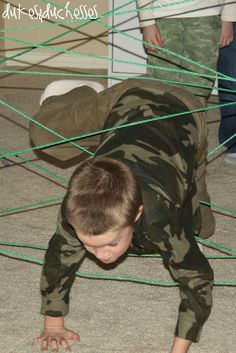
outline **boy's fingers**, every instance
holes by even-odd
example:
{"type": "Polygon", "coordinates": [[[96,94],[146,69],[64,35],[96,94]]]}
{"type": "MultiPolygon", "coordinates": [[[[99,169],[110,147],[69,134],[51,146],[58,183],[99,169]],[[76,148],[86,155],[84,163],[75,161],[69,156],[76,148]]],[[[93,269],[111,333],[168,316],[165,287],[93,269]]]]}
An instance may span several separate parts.
{"type": "Polygon", "coordinates": [[[42,339],[41,347],[41,351],[47,351],[48,349],[48,340],[44,339],[43,341],[42,339]]]}
{"type": "Polygon", "coordinates": [[[66,339],[61,338],[60,341],[60,345],[67,351],[71,351],[71,348],[66,339]]]}
{"type": "Polygon", "coordinates": [[[159,47],[163,47],[163,43],[164,45],[160,32],[157,32],[156,37],[156,45],[161,46],[159,47]]]}
{"type": "MultiPolygon", "coordinates": [[[[150,46],[147,44],[145,44],[146,49],[150,50],[151,51],[156,51],[157,49],[157,48],[150,46]]],[[[151,41],[149,41],[149,44],[153,44],[155,45],[157,44],[151,41]]]]}
{"type": "Polygon", "coordinates": [[[80,341],[80,336],[74,332],[72,331],[68,333],[67,338],[71,340],[75,340],[80,341]]]}
{"type": "Polygon", "coordinates": [[[54,352],[58,352],[59,350],[59,346],[58,348],[59,343],[57,338],[52,338],[50,339],[50,343],[51,351],[54,352]]]}
{"type": "Polygon", "coordinates": [[[68,342],[68,340],[80,341],[80,335],[72,331],[67,331],[63,336],[63,334],[56,336],[51,336],[41,335],[37,337],[32,340],[32,345],[33,345],[38,342],[41,341],[41,351],[46,351],[49,349],[53,352],[59,352],[59,350],[60,346],[66,350],[67,351],[71,351],[71,348],[68,342]]]}

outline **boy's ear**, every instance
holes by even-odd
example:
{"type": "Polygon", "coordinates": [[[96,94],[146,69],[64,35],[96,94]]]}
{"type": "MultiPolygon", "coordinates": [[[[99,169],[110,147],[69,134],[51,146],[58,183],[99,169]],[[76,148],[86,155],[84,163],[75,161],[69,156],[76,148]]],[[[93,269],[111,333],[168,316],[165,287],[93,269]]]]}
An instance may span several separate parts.
{"type": "Polygon", "coordinates": [[[143,205],[140,205],[138,209],[137,214],[136,214],[134,222],[137,222],[141,215],[143,211],[144,207],[143,205]]]}

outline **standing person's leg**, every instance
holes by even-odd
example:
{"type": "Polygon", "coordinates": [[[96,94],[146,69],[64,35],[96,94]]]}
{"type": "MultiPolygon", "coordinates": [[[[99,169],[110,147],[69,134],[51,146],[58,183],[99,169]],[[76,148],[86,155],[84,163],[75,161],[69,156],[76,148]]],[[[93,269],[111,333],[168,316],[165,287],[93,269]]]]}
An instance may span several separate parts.
{"type": "MultiPolygon", "coordinates": [[[[185,34],[186,32],[185,41],[186,41],[185,50],[183,54],[185,57],[195,61],[196,62],[204,67],[197,66],[196,64],[189,62],[186,66],[188,70],[194,71],[199,74],[196,76],[187,75],[187,81],[200,86],[198,87],[190,87],[193,93],[202,97],[208,98],[210,94],[216,78],[216,74],[205,68],[206,67],[216,72],[219,49],[220,27],[221,28],[219,16],[207,16],[205,17],[183,19],[183,23],[185,27],[185,34]],[[208,75],[212,76],[214,77],[205,77],[208,75]]],[[[182,75],[181,80],[182,81],[186,80],[186,75],[182,75]]]]}
{"type": "MultiPolygon", "coordinates": [[[[186,43],[185,47],[184,56],[214,70],[216,70],[219,47],[220,25],[220,19],[216,16],[208,16],[210,17],[190,18],[184,19],[185,33],[186,33],[185,38],[186,43]],[[197,45],[201,39],[201,46],[197,45]]],[[[207,115],[205,111],[200,114],[198,112],[195,116],[195,120],[197,124],[199,135],[199,141],[197,153],[197,161],[198,165],[196,175],[196,182],[197,192],[199,200],[208,203],[206,204],[200,202],[201,222],[200,236],[203,238],[207,238],[214,234],[215,226],[215,219],[212,211],[209,205],[210,201],[210,197],[207,190],[206,179],[207,151],[207,137],[208,133],[207,126],[207,115]]],[[[209,96],[214,82],[214,78],[208,78],[203,76],[205,74],[215,75],[208,70],[198,67],[194,64],[188,62],[187,67],[190,71],[195,71],[202,75],[202,76],[187,76],[187,82],[199,85],[199,88],[192,87],[192,91],[196,94],[206,98],[209,96]],[[210,88],[201,88],[201,86],[207,86],[210,88]]],[[[184,81],[186,75],[181,75],[181,81],[184,81]]]]}
{"type": "MultiPolygon", "coordinates": [[[[170,80],[180,82],[180,73],[173,70],[178,70],[180,67],[181,59],[177,57],[165,52],[160,49],[156,49],[155,51],[148,51],[148,55],[147,64],[149,65],[162,67],[164,69],[151,67],[147,67],[147,76],[157,78],[164,80],[170,80]]],[[[156,25],[159,29],[162,37],[164,41],[164,48],[172,51],[181,55],[183,50],[184,33],[183,29],[182,22],[177,19],[156,19],[156,25]]]]}
{"type": "MultiPolygon", "coordinates": [[[[164,41],[164,48],[168,49],[187,58],[199,63],[214,70],[216,69],[219,44],[220,26],[220,22],[218,16],[209,16],[197,18],[183,18],[157,19],[156,23],[160,30],[164,41]],[[201,45],[199,47],[199,41],[201,41],[201,45]]],[[[147,68],[147,75],[153,77],[165,80],[172,80],[182,83],[182,87],[197,95],[205,97],[209,96],[215,78],[205,78],[203,74],[215,75],[208,70],[200,67],[195,64],[180,58],[164,52],[160,49],[155,52],[148,52],[148,64],[160,66],[173,70],[184,70],[196,72],[200,75],[185,74],[180,72],[163,70],[152,68],[147,68]],[[207,86],[210,88],[201,88],[201,86],[207,86]],[[190,85],[196,85],[196,87],[190,85]]]]}
{"type": "MultiPolygon", "coordinates": [[[[235,79],[236,79],[236,21],[234,24],[234,40],[230,45],[223,48],[219,50],[218,71],[235,79]]],[[[228,139],[236,133],[236,104],[228,106],[222,107],[220,108],[221,116],[221,121],[219,131],[219,142],[222,143],[228,139]]],[[[219,88],[234,90],[235,92],[227,92],[219,91],[219,98],[221,104],[232,102],[236,102],[236,85],[236,81],[219,80],[219,88]]],[[[225,159],[228,163],[236,164],[236,136],[224,145],[227,149],[225,159]]]]}

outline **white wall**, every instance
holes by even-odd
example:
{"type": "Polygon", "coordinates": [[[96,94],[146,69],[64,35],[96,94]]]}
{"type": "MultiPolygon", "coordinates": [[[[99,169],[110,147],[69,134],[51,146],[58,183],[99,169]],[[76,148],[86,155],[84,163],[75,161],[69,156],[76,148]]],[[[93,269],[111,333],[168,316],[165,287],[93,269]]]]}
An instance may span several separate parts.
{"type": "MultiPolygon", "coordinates": [[[[94,22],[91,22],[82,28],[53,41],[50,45],[60,49],[72,50],[90,54],[108,56],[107,37],[107,31],[100,25],[94,22]]],[[[96,58],[85,57],[68,53],[62,53],[41,48],[37,48],[13,61],[7,61],[8,65],[19,64],[26,65],[30,63],[39,63],[44,60],[44,65],[55,66],[86,67],[107,68],[107,61],[96,58]]],[[[9,57],[26,49],[32,46],[26,43],[22,43],[22,41],[38,44],[43,42],[81,24],[84,24],[88,20],[84,20],[57,26],[33,29],[28,29],[6,32],[5,35],[13,40],[5,39],[5,55],[9,57]]],[[[12,0],[5,3],[5,13],[0,7],[1,15],[1,23],[3,15],[5,17],[4,21],[5,29],[8,30],[15,27],[32,26],[41,24],[40,19],[35,19],[35,16],[42,12],[46,15],[47,6],[43,1],[37,0],[33,2],[26,0],[12,0]],[[22,8],[29,12],[29,14],[22,14],[22,8]],[[19,7],[20,2],[21,8],[19,7]]],[[[86,5],[86,10],[91,9],[95,10],[94,15],[96,18],[96,11],[99,16],[108,10],[108,0],[90,0],[82,1],[51,0],[58,5],[64,7],[68,4],[67,11],[58,11],[61,9],[51,5],[50,10],[58,16],[57,20],[52,14],[47,19],[43,20],[43,24],[47,24],[60,21],[64,21],[74,19],[78,16],[85,18],[85,7],[80,8],[83,12],[79,11],[80,4],[86,5]],[[70,10],[73,15],[68,15],[70,10]],[[59,17],[63,17],[66,19],[60,19],[59,17]]],[[[102,21],[107,22],[108,18],[102,21]]]]}

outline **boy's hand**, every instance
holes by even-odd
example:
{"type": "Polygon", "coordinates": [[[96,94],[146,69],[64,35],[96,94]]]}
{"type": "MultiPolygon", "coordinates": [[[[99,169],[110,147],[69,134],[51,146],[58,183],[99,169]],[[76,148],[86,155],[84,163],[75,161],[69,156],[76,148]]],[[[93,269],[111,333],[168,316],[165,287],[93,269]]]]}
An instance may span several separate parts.
{"type": "Polygon", "coordinates": [[[233,40],[234,38],[233,23],[228,21],[222,21],[221,29],[220,42],[220,48],[222,48],[229,45],[233,40]]]}
{"type": "MultiPolygon", "coordinates": [[[[154,24],[152,25],[150,25],[143,28],[143,40],[151,44],[157,45],[158,46],[163,47],[164,44],[162,39],[160,31],[156,25],[154,24]]],[[[158,49],[147,44],[144,44],[145,48],[148,50],[152,51],[156,51],[158,49]]]]}
{"type": "Polygon", "coordinates": [[[72,331],[68,330],[64,327],[64,317],[53,317],[45,315],[44,322],[44,330],[39,337],[33,338],[32,344],[39,342],[41,342],[41,350],[44,351],[50,350],[52,352],[59,352],[59,348],[63,348],[67,351],[72,351],[68,342],[69,340],[80,341],[80,336],[76,333],[72,331]]]}
{"type": "Polygon", "coordinates": [[[67,351],[71,351],[71,348],[68,342],[69,340],[78,341],[80,340],[80,336],[76,333],[67,329],[63,327],[61,328],[57,328],[45,329],[41,334],[41,335],[33,339],[32,344],[34,344],[40,341],[41,341],[41,350],[44,351],[50,350],[52,352],[58,352],[61,347],[63,348],[67,351]]]}

